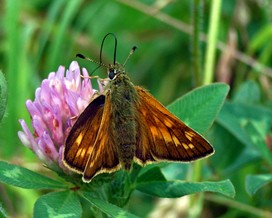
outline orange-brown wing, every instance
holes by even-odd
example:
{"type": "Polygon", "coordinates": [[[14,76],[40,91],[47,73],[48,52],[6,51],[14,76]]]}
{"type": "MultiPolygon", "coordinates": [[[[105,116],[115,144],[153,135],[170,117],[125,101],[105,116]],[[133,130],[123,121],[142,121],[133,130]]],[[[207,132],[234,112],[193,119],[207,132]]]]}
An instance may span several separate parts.
{"type": "Polygon", "coordinates": [[[195,160],[209,155],[214,152],[213,147],[199,134],[187,126],[171,113],[149,93],[141,87],[136,87],[139,98],[137,105],[137,109],[138,113],[137,116],[138,128],[135,161],[143,165],[150,162],[159,161],[177,161],[186,162],[195,160]]]}
{"type": "Polygon", "coordinates": [[[103,114],[100,127],[93,147],[86,165],[86,167],[83,173],[83,181],[90,182],[92,178],[96,175],[103,173],[110,173],[118,170],[121,168],[121,164],[119,160],[118,155],[117,146],[114,144],[113,133],[111,126],[111,104],[109,94],[107,91],[103,114]]]}
{"type": "Polygon", "coordinates": [[[96,140],[102,118],[105,100],[105,96],[101,95],[92,101],[87,107],[79,116],[77,120],[73,126],[66,140],[63,153],[63,161],[65,165],[72,170],[78,173],[83,173],[92,150],[96,140]]]}
{"type": "Polygon", "coordinates": [[[83,174],[83,181],[88,182],[96,175],[105,172],[112,172],[122,168],[118,158],[118,154],[112,138],[112,132],[110,128],[110,119],[111,115],[109,93],[106,96],[102,95],[93,100],[89,105],[82,113],[72,128],[66,140],[63,156],[63,160],[66,166],[75,172],[83,174]]]}

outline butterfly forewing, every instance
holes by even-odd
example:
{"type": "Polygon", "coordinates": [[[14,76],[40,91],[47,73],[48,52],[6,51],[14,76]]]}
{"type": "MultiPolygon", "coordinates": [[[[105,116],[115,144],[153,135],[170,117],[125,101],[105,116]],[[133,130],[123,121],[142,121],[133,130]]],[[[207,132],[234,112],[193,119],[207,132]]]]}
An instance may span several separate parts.
{"type": "MultiPolygon", "coordinates": [[[[107,91],[105,102],[103,114],[99,128],[99,129],[96,135],[96,139],[92,147],[92,150],[83,173],[83,181],[88,182],[96,175],[106,172],[108,173],[113,172],[121,168],[121,165],[118,157],[118,153],[113,138],[113,132],[111,124],[111,104],[109,94],[107,91]]],[[[92,132],[88,133],[92,135],[92,132]]]]}
{"type": "Polygon", "coordinates": [[[63,158],[65,165],[69,168],[75,171],[83,174],[83,178],[85,182],[89,182],[95,175],[105,172],[112,172],[118,170],[121,166],[118,157],[116,147],[112,138],[112,131],[110,123],[111,115],[109,94],[105,95],[107,96],[101,95],[92,101],[82,113],[72,128],[66,141],[63,158]]]}
{"type": "Polygon", "coordinates": [[[63,160],[66,166],[71,169],[78,172],[83,172],[87,163],[89,156],[92,151],[96,138],[99,128],[102,117],[103,112],[103,108],[105,100],[105,96],[101,95],[92,101],[87,107],[81,114],[78,118],[76,122],[73,126],[66,140],[63,155],[63,160]]]}
{"type": "Polygon", "coordinates": [[[187,126],[171,113],[150,94],[140,87],[136,87],[139,99],[137,107],[138,115],[138,130],[136,150],[136,161],[137,161],[143,164],[150,162],[162,160],[169,161],[190,161],[210,155],[214,152],[212,146],[199,134],[187,126]]]}

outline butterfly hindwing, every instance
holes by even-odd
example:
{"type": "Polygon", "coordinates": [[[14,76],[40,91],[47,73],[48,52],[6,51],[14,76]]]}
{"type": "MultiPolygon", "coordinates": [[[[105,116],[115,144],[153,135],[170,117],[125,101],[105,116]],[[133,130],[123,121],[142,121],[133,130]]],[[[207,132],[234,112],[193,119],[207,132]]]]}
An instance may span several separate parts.
{"type": "Polygon", "coordinates": [[[138,116],[137,114],[138,130],[136,152],[136,161],[141,164],[145,164],[149,162],[160,161],[185,161],[183,162],[192,161],[209,155],[214,152],[212,146],[199,134],[187,126],[171,113],[149,93],[141,87],[136,87],[139,99],[137,106],[138,116]]]}

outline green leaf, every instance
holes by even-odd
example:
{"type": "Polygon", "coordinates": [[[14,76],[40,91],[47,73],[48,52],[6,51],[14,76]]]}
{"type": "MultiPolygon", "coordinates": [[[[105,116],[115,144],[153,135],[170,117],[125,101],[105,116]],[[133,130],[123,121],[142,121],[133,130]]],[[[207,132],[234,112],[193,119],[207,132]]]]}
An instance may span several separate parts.
{"type": "Polygon", "coordinates": [[[142,182],[153,181],[166,181],[165,177],[164,176],[161,171],[161,168],[157,166],[148,165],[152,167],[145,169],[146,167],[142,169],[142,171],[137,180],[138,183],[142,182]]]}
{"type": "Polygon", "coordinates": [[[265,185],[266,185],[271,182],[272,182],[272,174],[261,174],[259,175],[249,175],[246,177],[246,181],[245,184],[247,193],[252,196],[262,187],[265,185]]]}
{"type": "Polygon", "coordinates": [[[209,131],[207,137],[212,140],[210,142],[216,147],[216,151],[214,155],[209,159],[213,168],[219,175],[223,175],[228,172],[228,173],[233,171],[230,170],[235,170],[236,168],[235,167],[231,167],[237,161],[241,159],[239,157],[243,151],[244,147],[236,138],[236,137],[223,127],[216,122],[215,122],[213,126],[209,131]],[[231,169],[227,169],[230,167],[231,169]]]}
{"type": "Polygon", "coordinates": [[[226,103],[225,104],[216,120],[218,123],[226,129],[239,140],[242,144],[246,145],[251,142],[249,137],[243,129],[240,124],[239,118],[238,117],[233,110],[235,110],[232,104],[226,103]]]}
{"type": "Polygon", "coordinates": [[[66,188],[66,186],[60,182],[52,179],[48,177],[41,175],[22,167],[4,162],[0,160],[0,182],[10,185],[28,189],[49,189],[66,188]]]}
{"type": "Polygon", "coordinates": [[[196,182],[174,181],[169,181],[165,182],[161,181],[156,181],[144,183],[138,183],[136,189],[145,193],[159,197],[166,198],[176,198],[195,193],[207,191],[220,193],[229,197],[234,197],[235,195],[235,191],[234,187],[230,181],[231,180],[223,180],[225,181],[213,182],[196,182]]]}
{"type": "Polygon", "coordinates": [[[1,121],[5,113],[6,108],[7,104],[7,84],[4,76],[1,70],[0,72],[0,121],[1,121]]]}
{"type": "Polygon", "coordinates": [[[129,218],[134,218],[138,217],[134,215],[117,206],[99,199],[93,197],[90,193],[86,192],[81,192],[81,196],[84,198],[93,205],[106,214],[111,217],[122,218],[124,217],[129,218]]]}
{"type": "Polygon", "coordinates": [[[233,101],[237,103],[254,104],[260,101],[261,96],[261,92],[259,86],[255,81],[249,81],[251,80],[244,82],[239,88],[234,97],[233,101]]]}
{"type": "Polygon", "coordinates": [[[264,107],[247,105],[242,104],[225,102],[225,103],[217,118],[216,122],[226,129],[234,136],[243,144],[247,146],[254,146],[249,136],[244,127],[246,123],[247,125],[248,120],[254,120],[257,122],[263,121],[262,122],[266,123],[267,126],[271,125],[272,111],[265,108],[264,107]]]}
{"type": "Polygon", "coordinates": [[[203,133],[208,130],[211,126],[216,117],[220,110],[225,100],[227,94],[229,90],[229,86],[225,84],[221,83],[215,83],[210,85],[204,86],[193,90],[182,97],[178,99],[170,105],[169,104],[168,109],[172,112],[184,122],[198,132],[203,133]]]}
{"type": "MultiPolygon", "coordinates": [[[[219,169],[221,173],[226,174],[230,174],[235,172],[236,171],[237,171],[243,167],[258,160],[260,156],[259,152],[250,148],[246,147],[247,148],[242,149],[242,151],[237,157],[233,155],[231,156],[230,157],[230,164],[222,169],[221,170],[219,169]]],[[[220,156],[219,159],[221,158],[222,160],[222,156],[220,156]]],[[[241,147],[243,147],[242,144],[241,147]]],[[[234,152],[235,154],[235,151],[234,152]]],[[[217,164],[216,165],[217,167],[217,164]]]]}
{"type": "Polygon", "coordinates": [[[75,192],[68,191],[65,191],[61,192],[56,192],[50,193],[46,195],[41,196],[36,202],[34,206],[34,218],[38,218],[42,217],[44,218],[49,217],[47,218],[56,217],[61,217],[66,218],[64,217],[70,218],[74,217],[76,218],[81,217],[82,213],[82,208],[79,200],[75,192]]]}
{"type": "Polygon", "coordinates": [[[266,134],[268,133],[270,126],[265,126],[265,125],[262,121],[256,122],[258,121],[253,121],[251,122],[247,122],[247,123],[244,128],[248,135],[249,135],[252,142],[256,151],[260,154],[261,154],[262,158],[265,160],[272,166],[272,154],[268,146],[267,145],[266,138],[266,134]]]}

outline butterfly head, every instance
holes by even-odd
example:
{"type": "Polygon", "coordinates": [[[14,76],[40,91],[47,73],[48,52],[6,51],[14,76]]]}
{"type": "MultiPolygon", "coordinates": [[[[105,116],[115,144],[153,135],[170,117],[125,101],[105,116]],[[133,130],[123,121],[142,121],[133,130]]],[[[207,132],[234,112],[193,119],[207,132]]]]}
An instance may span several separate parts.
{"type": "Polygon", "coordinates": [[[115,80],[118,76],[122,74],[126,74],[126,72],[123,65],[117,63],[114,65],[110,65],[110,67],[108,69],[108,78],[111,80],[115,80]]]}
{"type": "MultiPolygon", "coordinates": [[[[129,54],[124,63],[125,64],[120,64],[115,61],[115,57],[114,60],[114,64],[111,64],[108,69],[108,76],[110,80],[114,80],[120,75],[125,75],[126,73],[125,69],[124,67],[127,62],[132,54],[134,53],[137,47],[135,46],[133,46],[129,54]]],[[[103,66],[104,65],[100,63],[100,65],[101,65],[103,66]]]]}
{"type": "Polygon", "coordinates": [[[120,64],[116,62],[117,43],[117,39],[115,35],[113,33],[109,33],[107,34],[106,34],[102,41],[101,45],[100,54],[100,61],[98,62],[86,57],[85,56],[81,54],[77,54],[76,56],[80,58],[85,59],[98,64],[98,66],[93,72],[99,68],[102,67],[104,67],[108,69],[108,77],[110,80],[114,80],[120,76],[121,75],[125,75],[126,73],[125,69],[124,67],[127,62],[132,54],[134,53],[137,48],[136,46],[133,46],[129,54],[124,63],[125,64],[120,64]],[[102,53],[103,47],[105,40],[108,36],[113,36],[115,41],[114,47],[114,51],[113,58],[114,56],[113,63],[113,64],[108,65],[103,63],[102,58],[102,53]]]}
{"type": "Polygon", "coordinates": [[[80,58],[85,59],[98,64],[98,66],[92,73],[96,71],[98,68],[103,67],[107,68],[108,74],[108,79],[112,81],[115,80],[118,84],[117,80],[118,77],[120,81],[122,78],[126,78],[126,72],[124,67],[127,62],[132,54],[134,53],[137,48],[136,46],[133,46],[129,54],[124,63],[125,64],[120,64],[116,62],[117,41],[117,40],[116,36],[112,33],[109,33],[103,38],[100,51],[100,61],[98,62],[86,57],[85,56],[81,54],[77,54],[76,56],[80,58]],[[113,36],[115,41],[114,52],[113,58],[114,56],[113,64],[108,65],[103,63],[102,58],[102,52],[105,39],[109,36],[113,36]]]}

